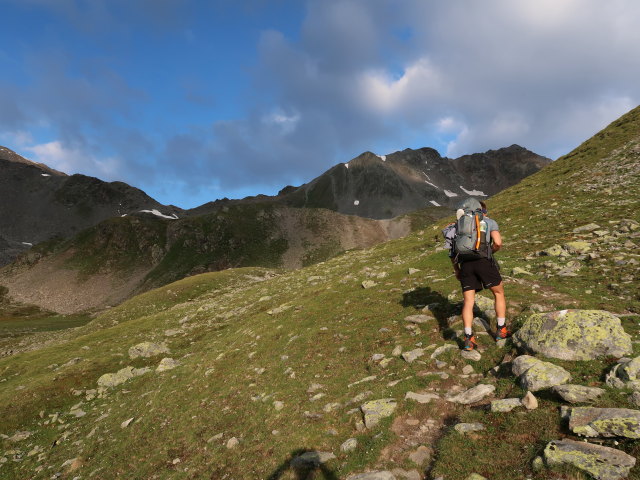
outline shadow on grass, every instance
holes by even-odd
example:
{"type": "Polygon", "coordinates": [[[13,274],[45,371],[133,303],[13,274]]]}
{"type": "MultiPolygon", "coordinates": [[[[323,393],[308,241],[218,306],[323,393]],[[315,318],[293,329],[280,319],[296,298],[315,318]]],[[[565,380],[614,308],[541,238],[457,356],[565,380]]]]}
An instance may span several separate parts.
{"type": "Polygon", "coordinates": [[[306,449],[299,449],[292,452],[286,460],[273,472],[268,476],[266,480],[280,480],[287,472],[291,471],[296,477],[287,476],[286,478],[294,478],[297,480],[310,480],[314,479],[335,480],[340,480],[335,472],[322,463],[318,452],[306,449]]]}
{"type": "Polygon", "coordinates": [[[458,313],[461,308],[460,302],[451,302],[439,292],[428,287],[420,287],[404,294],[400,303],[403,307],[413,307],[417,309],[428,306],[431,314],[436,318],[440,330],[444,339],[455,339],[455,332],[451,327],[449,323],[449,317],[458,313]]]}

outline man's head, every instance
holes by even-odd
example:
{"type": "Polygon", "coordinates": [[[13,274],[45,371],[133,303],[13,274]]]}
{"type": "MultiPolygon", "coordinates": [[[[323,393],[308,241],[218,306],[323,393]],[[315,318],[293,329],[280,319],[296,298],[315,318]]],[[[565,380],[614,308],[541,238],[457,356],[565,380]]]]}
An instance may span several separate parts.
{"type": "Polygon", "coordinates": [[[482,208],[481,210],[483,214],[487,214],[488,210],[487,209],[486,203],[483,201],[481,201],[479,202],[482,208]]]}

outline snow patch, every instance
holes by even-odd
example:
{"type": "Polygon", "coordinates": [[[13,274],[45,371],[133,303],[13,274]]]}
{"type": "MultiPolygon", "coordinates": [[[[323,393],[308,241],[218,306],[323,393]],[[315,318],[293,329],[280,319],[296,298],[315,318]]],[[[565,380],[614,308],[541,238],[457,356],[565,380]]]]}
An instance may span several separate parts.
{"type": "Polygon", "coordinates": [[[154,210],[141,210],[140,212],[146,213],[150,213],[156,216],[163,218],[170,219],[174,220],[180,218],[175,214],[170,215],[172,216],[165,215],[160,212],[156,209],[152,209],[154,210]]]}
{"type": "Polygon", "coordinates": [[[344,166],[348,169],[349,168],[349,164],[347,163],[345,163],[344,166]]]}
{"type": "Polygon", "coordinates": [[[377,155],[376,153],[376,156],[380,158],[382,161],[386,161],[386,155],[377,155]]]}
{"type": "Polygon", "coordinates": [[[442,206],[439,203],[433,200],[431,200],[430,203],[437,207],[442,206]]]}
{"type": "Polygon", "coordinates": [[[354,205],[357,206],[358,206],[360,202],[358,201],[360,200],[354,200],[354,205]]]}
{"type": "Polygon", "coordinates": [[[426,173],[422,172],[421,173],[428,179],[424,182],[432,186],[437,189],[440,188],[437,185],[433,184],[430,180],[430,178],[426,173]]]}
{"type": "Polygon", "coordinates": [[[458,196],[458,194],[447,190],[444,190],[445,195],[447,195],[447,197],[454,197],[458,196]]]}
{"type": "Polygon", "coordinates": [[[122,214],[121,217],[125,217],[128,215],[126,214],[122,214]]]}
{"type": "Polygon", "coordinates": [[[43,177],[49,177],[52,175],[44,173],[40,175],[43,177]]]}
{"type": "Polygon", "coordinates": [[[27,246],[32,247],[33,245],[32,243],[26,242],[22,242],[22,244],[27,246]]]}
{"type": "Polygon", "coordinates": [[[466,193],[467,195],[476,196],[488,196],[482,192],[483,191],[475,190],[468,190],[461,186],[460,185],[460,189],[466,193]]]}

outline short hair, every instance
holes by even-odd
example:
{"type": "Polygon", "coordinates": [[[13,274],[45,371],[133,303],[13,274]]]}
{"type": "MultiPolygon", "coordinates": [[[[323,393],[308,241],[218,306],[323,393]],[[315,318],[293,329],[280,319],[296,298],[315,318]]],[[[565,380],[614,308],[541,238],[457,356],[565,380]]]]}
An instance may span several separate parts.
{"type": "Polygon", "coordinates": [[[481,204],[482,208],[486,210],[487,208],[486,203],[483,201],[478,202],[481,204]]]}

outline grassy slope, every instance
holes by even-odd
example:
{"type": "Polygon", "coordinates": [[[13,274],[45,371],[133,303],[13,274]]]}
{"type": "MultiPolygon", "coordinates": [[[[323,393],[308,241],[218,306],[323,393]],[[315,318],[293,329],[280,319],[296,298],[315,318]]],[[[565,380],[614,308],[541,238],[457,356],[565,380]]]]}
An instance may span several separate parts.
{"type": "MultiPolygon", "coordinates": [[[[403,445],[403,440],[391,432],[389,419],[370,432],[359,433],[354,427],[359,417],[347,404],[355,395],[371,390],[371,398],[395,397],[400,404],[395,417],[431,418],[443,424],[431,475],[444,474],[447,480],[464,479],[472,470],[494,479],[549,478],[530,471],[530,463],[550,439],[567,434],[558,422],[558,400],[542,393],[538,411],[495,415],[481,408],[454,407],[439,400],[423,406],[404,400],[404,392],[431,389],[443,395],[455,384],[464,387],[478,380],[457,376],[466,362],[455,352],[447,353],[449,380],[417,373],[436,369],[431,360],[409,364],[395,358],[385,370],[369,361],[372,353],[390,354],[396,344],[408,349],[447,342],[451,332],[441,326],[457,305],[446,297],[458,288],[445,253],[436,252],[439,225],[366,251],[352,251],[321,264],[268,278],[267,271],[253,267],[191,277],[134,298],[70,333],[64,343],[0,360],[0,432],[10,435],[27,429],[34,435],[19,443],[2,442],[0,474],[7,478],[49,478],[56,473],[84,478],[294,478],[286,466],[293,453],[309,448],[333,451],[339,458],[328,465],[327,479],[374,467],[412,467],[404,453],[388,461],[387,449],[403,445]],[[156,366],[160,358],[129,360],[127,348],[143,340],[165,340],[181,366],[165,373],[149,373],[108,391],[102,398],[84,400],[85,391],[95,389],[98,376],[128,366],[156,366]],[[427,303],[438,303],[440,325],[425,326],[415,337],[405,326],[404,317],[427,303]],[[464,439],[450,429],[452,422],[481,420],[489,429],[464,439]],[[350,454],[340,453],[340,444],[351,436],[359,439],[358,449],[350,454]],[[314,402],[307,390],[312,383],[324,384],[324,397],[314,402]],[[86,415],[78,419],[68,412],[81,401],[86,415]],[[239,446],[229,451],[224,444],[233,436],[240,438],[239,446]],[[379,285],[365,290],[359,286],[364,279],[374,279],[379,285]],[[64,367],[48,367],[78,357],[83,360],[64,367]],[[322,407],[336,401],[342,405],[328,414],[322,407]],[[74,468],[60,466],[73,457],[81,459],[74,468]],[[372,375],[377,379],[350,387],[351,383],[372,375]],[[177,336],[165,337],[164,330],[182,328],[177,336]],[[119,425],[132,416],[135,420],[125,429],[119,425]],[[276,411],[273,401],[284,402],[284,409],[276,411]],[[409,267],[420,268],[419,274],[407,275],[409,267]],[[305,412],[321,416],[310,420],[305,412]],[[268,312],[284,305],[281,313],[268,312]],[[29,456],[38,445],[42,450],[29,456]]],[[[530,304],[539,303],[551,308],[601,306],[617,313],[638,309],[636,283],[622,283],[612,291],[601,275],[626,276],[628,266],[615,265],[611,257],[584,266],[577,277],[545,277],[541,259],[523,260],[543,247],[572,240],[572,228],[594,221],[604,223],[636,216],[630,202],[638,202],[638,183],[597,186],[595,191],[580,191],[595,179],[603,182],[629,158],[638,158],[629,153],[601,167],[601,158],[639,136],[640,111],[635,110],[619,126],[491,200],[490,207],[505,236],[505,248],[501,255],[511,318],[517,322],[526,316],[530,304]],[[521,280],[508,275],[513,266],[528,266],[534,274],[521,280]]],[[[483,359],[472,366],[497,386],[497,397],[522,396],[512,377],[494,378],[486,373],[509,353],[482,336],[483,359]]],[[[557,362],[572,370],[576,383],[600,385],[608,360],[589,362],[557,362]]],[[[629,406],[620,394],[610,390],[595,406],[629,406]]],[[[624,317],[624,327],[638,339],[638,317],[624,317]]],[[[618,448],[640,456],[639,442],[621,442],[618,448]]],[[[638,466],[630,478],[640,478],[638,466]]]]}

